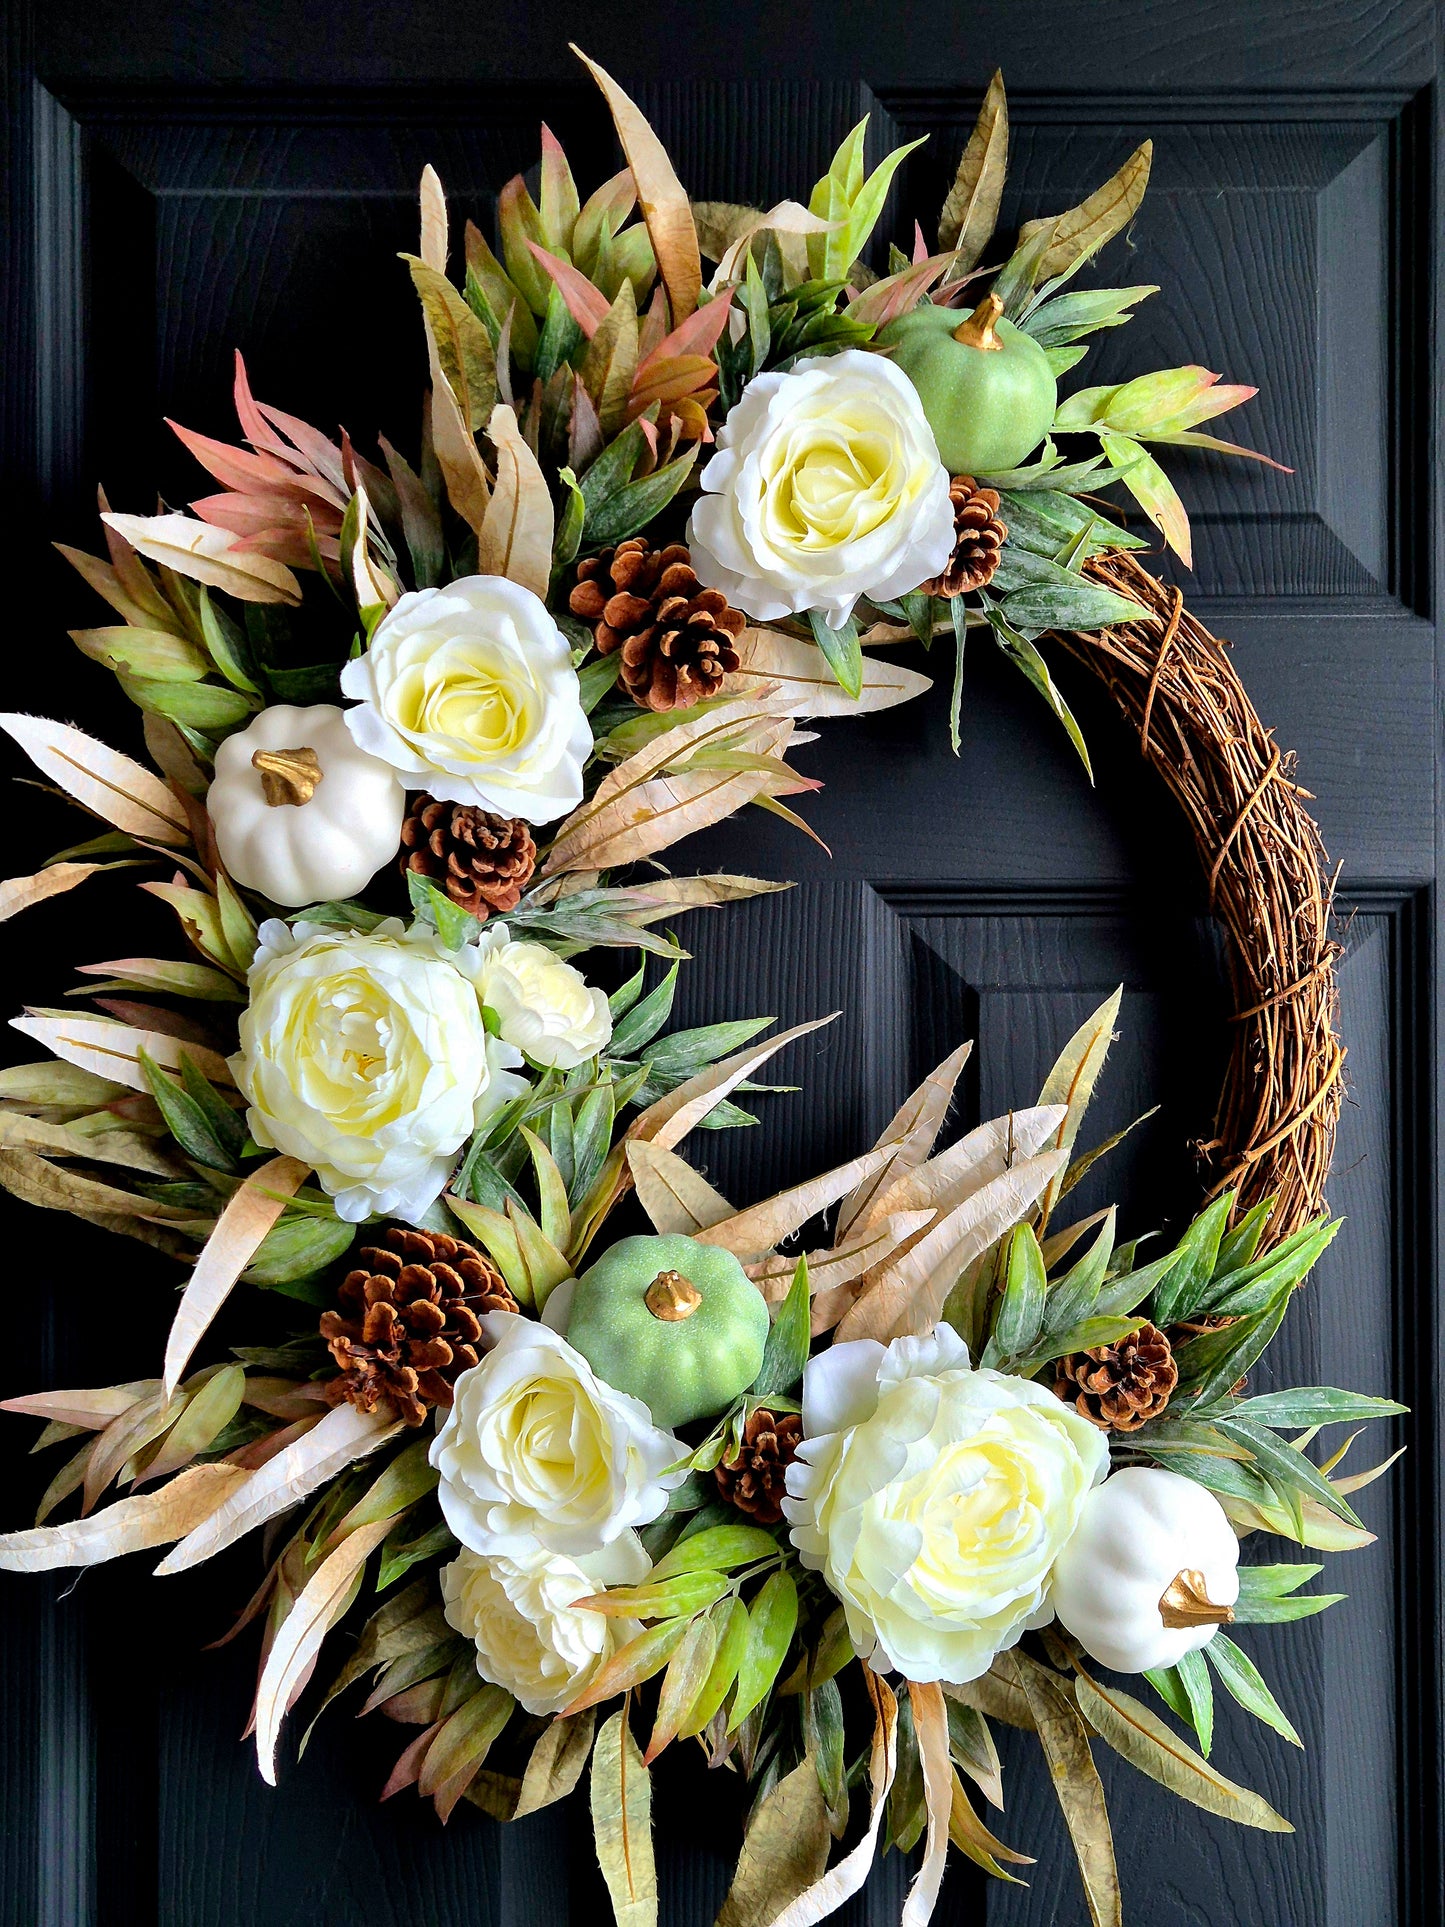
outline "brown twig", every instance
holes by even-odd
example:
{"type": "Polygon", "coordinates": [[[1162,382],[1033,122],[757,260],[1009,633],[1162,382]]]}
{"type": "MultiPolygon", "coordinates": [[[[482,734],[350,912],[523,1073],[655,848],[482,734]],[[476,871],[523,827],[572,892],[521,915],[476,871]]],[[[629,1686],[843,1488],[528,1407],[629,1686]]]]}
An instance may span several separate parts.
{"type": "Polygon", "coordinates": [[[1211,908],[1226,928],[1235,1011],[1229,1068],[1211,1141],[1199,1147],[1212,1193],[1235,1187],[1240,1211],[1271,1195],[1277,1200],[1265,1237],[1276,1244],[1322,1211],[1342,1095],[1343,1050],[1337,1038],[1338,996],[1333,970],[1341,948],[1329,933],[1333,889],[1320,837],[1291,778],[1294,756],[1279,753],[1221,644],[1183,606],[1177,590],[1162,585],[1128,553],[1097,557],[1087,565],[1095,579],[1143,604],[1153,618],[1092,634],[1061,635],[1063,645],[1101,680],[1141,742],[1141,751],[1185,811],[1209,886],[1211,908]]]}

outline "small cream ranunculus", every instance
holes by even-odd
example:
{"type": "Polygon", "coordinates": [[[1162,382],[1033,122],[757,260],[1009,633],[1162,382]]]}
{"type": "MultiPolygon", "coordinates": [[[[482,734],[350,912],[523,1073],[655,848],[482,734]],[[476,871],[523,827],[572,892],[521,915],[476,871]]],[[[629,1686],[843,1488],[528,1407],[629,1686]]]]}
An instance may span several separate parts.
{"type": "Polygon", "coordinates": [[[820,1570],[844,1607],[850,1636],[859,1654],[917,1681],[967,1682],[985,1673],[995,1655],[1053,1616],[1046,1597],[1052,1565],[1078,1524],[1087,1493],[1107,1473],[1108,1451],[1104,1435],[1037,1382],[970,1367],[967,1348],[948,1326],[926,1337],[842,1342],[810,1361],[804,1379],[804,1441],[788,1475],[784,1510],[804,1564],[820,1570]]]}
{"type": "Polygon", "coordinates": [[[475,981],[481,958],[474,948],[449,952],[433,933],[390,920],[368,935],[276,921],[264,922],[249,977],[249,1003],[239,1022],[241,1051],[231,1060],[238,1086],[248,1101],[247,1125],[255,1142],[310,1163],[343,1219],[354,1222],[374,1213],[418,1219],[444,1187],[457,1151],[489,1112],[526,1087],[510,1070],[521,1061],[509,1045],[487,1036],[475,981]]]}
{"type": "Polygon", "coordinates": [[[517,1314],[492,1312],[481,1320],[489,1352],[455,1381],[453,1405],[430,1448],[430,1462],[440,1473],[439,1500],[446,1523],[459,1542],[474,1553],[515,1555],[534,1543],[575,1558],[594,1553],[663,1513],[669,1492],[686,1474],[678,1465],[688,1451],[675,1436],[657,1427],[643,1402],[602,1382],[581,1355],[550,1327],[517,1314]]]}
{"type": "Polygon", "coordinates": [[[535,593],[502,577],[476,576],[404,595],[378,626],[366,653],[345,665],[340,682],[344,693],[360,700],[344,719],[357,744],[393,766],[413,786],[440,799],[475,805],[535,823],[547,822],[575,808],[582,798],[582,769],[593,743],[567,641],[535,593]]]}
{"type": "Polygon", "coordinates": [[[693,564],[701,581],[724,592],[734,605],[760,621],[816,609],[836,628],[848,618],[860,594],[883,601],[914,590],[945,567],[955,540],[948,477],[916,390],[905,374],[881,355],[851,349],[832,357],[803,361],[790,372],[764,374],[750,383],[718,432],[718,450],[701,475],[704,493],[693,509],[689,530],[693,564]]]}
{"type": "Polygon", "coordinates": [[[628,1534],[603,1553],[576,1560],[532,1544],[509,1554],[480,1555],[465,1549],[439,1574],[447,1623],[475,1644],[478,1674],[511,1693],[529,1714],[541,1716],[556,1714],[583,1689],[616,1648],[636,1631],[634,1624],[576,1604],[610,1584],[632,1584],[644,1577],[650,1564],[635,1535],[628,1534]]]}
{"type": "Polygon", "coordinates": [[[539,943],[511,940],[506,924],[494,924],[485,929],[480,941],[483,960],[478,986],[482,1004],[495,1012],[503,1039],[542,1067],[572,1069],[602,1049],[610,1039],[613,1025],[607,997],[600,989],[588,985],[579,971],[539,943]]]}

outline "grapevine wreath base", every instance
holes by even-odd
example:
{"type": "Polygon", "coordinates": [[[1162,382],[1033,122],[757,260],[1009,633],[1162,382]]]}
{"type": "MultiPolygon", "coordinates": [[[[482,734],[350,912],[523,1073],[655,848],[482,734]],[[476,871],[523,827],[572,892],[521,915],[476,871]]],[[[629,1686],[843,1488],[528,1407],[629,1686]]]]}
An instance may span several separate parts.
{"type": "Polygon", "coordinates": [[[1321,1569],[1257,1551],[1261,1535],[1332,1554],[1371,1542],[1350,1498],[1382,1473],[1309,1456],[1322,1429],[1399,1414],[1392,1400],[1328,1387],[1259,1388],[1257,1364],[1335,1229],[1323,1200],[1341,1094],[1329,880],[1304,797],[1219,644],[1137,560],[1145,544],[1104,492],[1121,488],[1187,565],[1188,514],[1153,450],[1262,458],[1199,429],[1253,394],[1193,365],[1059,394],[1098,330],[1123,326],[1154,287],[1080,287],[1075,278],[1134,217],[1150,172],[1147,142],[1086,200],[995,247],[1009,113],[996,75],[930,243],[864,258],[905,149],[868,174],[858,126],[804,205],[692,204],[636,104],[595,65],[628,165],[584,200],[549,129],[536,176],[503,189],[492,242],[469,223],[458,250],[436,174],[422,177],[420,253],[404,258],[421,303],[429,385],[418,444],[366,453],[255,397],[237,357],[238,444],[176,430],[218,491],[154,517],[102,510],[107,557],[65,550],[110,616],[73,637],[143,711],[146,764],[47,718],[0,717],[48,781],[101,830],[0,891],[4,917],[122,867],[179,919],[178,955],[79,962],[83,998],[14,1019],[41,1058],[0,1072],[0,1184],[143,1245],[126,1303],[184,1273],[158,1377],[11,1398],[61,1456],[33,1526],[0,1535],[0,1567],[27,1573],[161,1551],[159,1574],[188,1570],[257,1528],[259,1673],[249,1735],[273,1784],[286,1735],[339,1700],[412,1729],[382,1791],[511,1820],[587,1786],[600,1869],[624,1927],[656,1927],[650,1767],[678,1745],[747,1787],[746,1833],[719,1927],[808,1927],[859,1891],[880,1851],[923,1847],[904,1927],[929,1920],[950,1844],[1000,1880],[1030,1862],[981,1817],[1004,1804],[997,1722],[1036,1734],[1097,1924],[1120,1927],[1124,1907],[1095,1749],[1106,1749],[1218,1820],[1284,1833],[1290,1821],[1210,1761],[1218,1710],[1300,1738],[1235,1633],[1318,1614],[1342,1596],[1303,1590],[1321,1569]],[[986,634],[1090,760],[1043,651],[1062,647],[1100,678],[1189,822],[1229,947],[1235,1034],[1197,1218],[1181,1230],[1069,1213],[1072,1187],[1109,1150],[1080,1136],[1122,1010],[1119,990],[1068,1040],[1039,1093],[946,1141],[963,1041],[850,1162],[740,1208],[708,1179],[704,1132],[754,1123],[766,1062],[820,1023],[768,1037],[768,1016],[669,1028],[685,931],[783,883],[665,865],[683,838],[755,804],[805,831],[804,728],[908,702],[930,685],[889,643],[949,652],[956,751],[967,632],[986,634]],[[593,980],[599,947],[640,954],[610,996],[593,980]],[[220,1343],[221,1310],[255,1317],[242,1346],[220,1343]]]}

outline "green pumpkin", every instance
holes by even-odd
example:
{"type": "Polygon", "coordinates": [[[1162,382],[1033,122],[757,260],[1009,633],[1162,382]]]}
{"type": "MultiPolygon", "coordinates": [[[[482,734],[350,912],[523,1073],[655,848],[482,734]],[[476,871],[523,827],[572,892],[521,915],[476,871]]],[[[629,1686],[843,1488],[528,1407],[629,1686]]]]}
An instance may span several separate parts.
{"type": "Polygon", "coordinates": [[[1000,473],[1021,465],[1050,431],[1057,404],[1057,384],[1047,356],[1036,341],[1001,316],[1001,303],[993,294],[960,323],[956,311],[926,302],[883,327],[876,338],[879,345],[894,348],[893,358],[917,388],[943,462],[951,475],[1000,473]]]}
{"type": "Polygon", "coordinates": [[[657,1424],[669,1430],[722,1411],[755,1380],[760,1367],[770,1322],[766,1302],[735,1256],[682,1235],[634,1236],[617,1242],[577,1280],[565,1336],[606,1383],[644,1400],[657,1424]]]}

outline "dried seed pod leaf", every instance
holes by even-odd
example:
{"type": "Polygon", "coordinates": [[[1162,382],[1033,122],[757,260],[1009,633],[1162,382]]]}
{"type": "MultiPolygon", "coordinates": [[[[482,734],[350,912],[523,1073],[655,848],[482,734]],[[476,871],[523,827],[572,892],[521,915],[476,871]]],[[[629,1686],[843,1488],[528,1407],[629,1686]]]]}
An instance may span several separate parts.
{"type": "Polygon", "coordinates": [[[124,1497],[101,1511],[70,1523],[0,1535],[0,1569],[35,1572],[63,1567],[96,1565],[133,1551],[157,1547],[185,1537],[209,1519],[250,1476],[237,1467],[219,1464],[192,1467],[158,1490],[124,1497]]]}
{"type": "Polygon", "coordinates": [[[11,1021],[11,1026],[40,1043],[56,1057],[115,1082],[143,1092],[150,1089],[138,1059],[142,1049],[164,1069],[178,1071],[183,1053],[213,1082],[233,1086],[235,1080],[225,1057],[205,1047],[161,1032],[80,1014],[55,1017],[28,1013],[11,1021]]]}
{"type": "Polygon", "coordinates": [[[301,605],[302,595],[298,579],[286,565],[245,546],[241,538],[224,529],[180,513],[145,517],[107,512],[101,517],[105,525],[123,536],[141,554],[183,576],[221,590],[247,602],[301,605]]]}
{"type": "Polygon", "coordinates": [[[860,693],[850,696],[841,687],[816,643],[771,629],[749,626],[738,640],[739,668],[728,675],[723,684],[723,696],[744,695],[767,684],[777,692],[769,708],[801,718],[851,716],[891,708],[923,694],[931,687],[930,679],[901,665],[863,656],[860,693]]]}
{"type": "Polygon", "coordinates": [[[890,1147],[883,1145],[835,1169],[801,1183],[696,1233],[698,1242],[727,1249],[742,1260],[758,1261],[803,1226],[807,1221],[880,1171],[892,1155],[890,1147]]]}
{"type": "Polygon", "coordinates": [[[685,1159],[642,1138],[629,1139],[626,1154],[636,1193],[656,1232],[692,1235],[732,1215],[733,1207],[685,1159]]]}
{"type": "Polygon", "coordinates": [[[15,714],[0,715],[0,726],[16,741],[39,769],[82,805],[118,829],[148,841],[177,846],[190,842],[189,824],[182,805],[162,781],[143,766],[74,727],[47,719],[15,714]]]}
{"type": "Polygon", "coordinates": [[[903,1103],[879,1138],[876,1149],[888,1148],[892,1154],[882,1167],[844,1199],[838,1216],[836,1243],[841,1243],[856,1219],[867,1219],[874,1201],[886,1193],[896,1178],[926,1161],[951,1104],[959,1075],[973,1050],[971,1039],[954,1050],[903,1103]]]}

